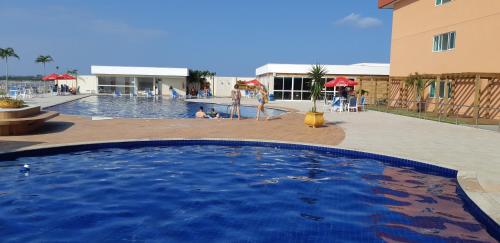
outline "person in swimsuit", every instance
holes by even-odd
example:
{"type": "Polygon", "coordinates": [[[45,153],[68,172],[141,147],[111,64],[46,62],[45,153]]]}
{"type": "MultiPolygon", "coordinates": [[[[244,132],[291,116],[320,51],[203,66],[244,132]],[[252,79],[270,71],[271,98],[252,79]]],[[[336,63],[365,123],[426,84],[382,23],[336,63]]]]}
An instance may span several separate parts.
{"type": "Polygon", "coordinates": [[[207,114],[204,111],[203,106],[201,106],[198,111],[197,111],[195,115],[196,119],[199,119],[208,118],[207,114]]]}
{"type": "Polygon", "coordinates": [[[216,112],[214,108],[211,108],[209,112],[207,114],[209,118],[214,119],[218,119],[220,118],[220,114],[216,112]]]}
{"type": "Polygon", "coordinates": [[[232,121],[234,113],[236,112],[238,116],[238,120],[240,120],[240,109],[241,93],[238,85],[236,83],[234,86],[234,90],[231,91],[232,103],[231,109],[230,112],[230,118],[232,121]]]}
{"type": "Polygon", "coordinates": [[[256,120],[259,121],[260,113],[261,112],[266,116],[266,120],[269,120],[269,116],[268,115],[266,111],[265,113],[265,105],[268,101],[268,95],[266,91],[263,87],[258,87],[257,93],[257,97],[259,104],[257,108],[257,111],[256,120]]]}

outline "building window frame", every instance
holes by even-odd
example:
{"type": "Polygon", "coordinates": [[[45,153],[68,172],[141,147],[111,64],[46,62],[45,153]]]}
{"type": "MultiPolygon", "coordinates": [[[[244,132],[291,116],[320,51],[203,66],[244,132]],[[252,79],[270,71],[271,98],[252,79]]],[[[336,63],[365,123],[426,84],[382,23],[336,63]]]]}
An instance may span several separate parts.
{"type": "Polygon", "coordinates": [[[436,0],[435,2],[435,6],[440,6],[445,5],[453,1],[454,0],[436,0]]]}
{"type": "Polygon", "coordinates": [[[429,86],[429,98],[437,98],[441,99],[445,98],[445,95],[448,98],[452,98],[453,90],[452,92],[453,86],[451,82],[448,82],[448,91],[447,95],[445,92],[445,88],[446,84],[445,81],[440,81],[439,84],[440,85],[439,94],[436,93],[436,85],[438,85],[438,83],[435,79],[429,86]]]}
{"type": "Polygon", "coordinates": [[[432,51],[435,52],[442,52],[451,51],[455,49],[456,47],[456,31],[453,31],[449,32],[443,33],[436,35],[433,36],[433,46],[432,51]]]}

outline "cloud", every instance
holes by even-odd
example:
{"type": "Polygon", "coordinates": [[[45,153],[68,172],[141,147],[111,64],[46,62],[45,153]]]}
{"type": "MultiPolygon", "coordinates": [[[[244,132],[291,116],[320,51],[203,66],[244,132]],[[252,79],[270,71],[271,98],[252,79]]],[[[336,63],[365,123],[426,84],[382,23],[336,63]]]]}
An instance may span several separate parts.
{"type": "MultiPolygon", "coordinates": [[[[75,32],[79,32],[79,34],[103,37],[107,36],[123,38],[127,36],[126,40],[148,40],[168,36],[165,30],[133,25],[123,21],[110,19],[100,18],[90,13],[76,12],[63,6],[48,6],[44,9],[20,8],[10,8],[0,12],[0,19],[9,19],[11,23],[26,27],[26,29],[30,29],[29,34],[40,37],[48,33],[51,38],[54,31],[75,32]]],[[[0,22],[1,30],[9,27],[6,22],[0,22]]],[[[10,26],[10,28],[19,36],[18,27],[10,26]]]]}
{"type": "Polygon", "coordinates": [[[351,14],[337,21],[336,22],[337,25],[346,26],[352,26],[358,28],[368,28],[377,27],[381,25],[382,25],[382,21],[379,19],[372,17],[364,17],[358,14],[352,13],[351,14]]]}

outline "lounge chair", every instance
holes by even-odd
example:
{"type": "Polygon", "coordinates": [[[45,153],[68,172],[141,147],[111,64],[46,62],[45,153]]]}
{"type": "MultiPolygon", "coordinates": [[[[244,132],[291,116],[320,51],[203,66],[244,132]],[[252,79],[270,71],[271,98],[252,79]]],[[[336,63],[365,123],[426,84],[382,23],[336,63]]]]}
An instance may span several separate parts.
{"type": "Polygon", "coordinates": [[[366,99],[365,96],[361,96],[360,101],[359,107],[361,108],[361,111],[366,111],[365,107],[366,103],[366,99]]]}
{"type": "Polygon", "coordinates": [[[356,97],[350,97],[348,103],[348,107],[347,111],[350,112],[352,110],[356,112],[358,112],[358,108],[357,99],[356,97]]]}
{"type": "Polygon", "coordinates": [[[333,100],[332,105],[332,109],[333,111],[342,112],[344,111],[343,103],[341,97],[334,97],[333,100]]]}

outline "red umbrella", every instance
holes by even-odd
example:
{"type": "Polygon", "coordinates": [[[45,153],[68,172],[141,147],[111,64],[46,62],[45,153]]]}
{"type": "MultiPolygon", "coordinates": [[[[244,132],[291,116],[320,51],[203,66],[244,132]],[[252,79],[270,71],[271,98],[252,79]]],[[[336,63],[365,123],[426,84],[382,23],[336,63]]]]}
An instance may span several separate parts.
{"type": "Polygon", "coordinates": [[[259,83],[261,82],[255,79],[254,80],[248,81],[244,81],[243,84],[257,86],[265,86],[261,83],[259,83]]]}
{"type": "Polygon", "coordinates": [[[337,77],[337,78],[333,80],[326,83],[325,82],[325,87],[329,87],[344,86],[353,86],[358,85],[358,83],[345,77],[337,77]]]}
{"type": "Polygon", "coordinates": [[[64,74],[60,75],[59,74],[57,79],[60,80],[72,80],[77,79],[71,75],[70,75],[66,73],[64,74]]]}
{"type": "Polygon", "coordinates": [[[53,81],[59,79],[59,75],[54,73],[50,74],[42,78],[43,81],[53,81]]]}

